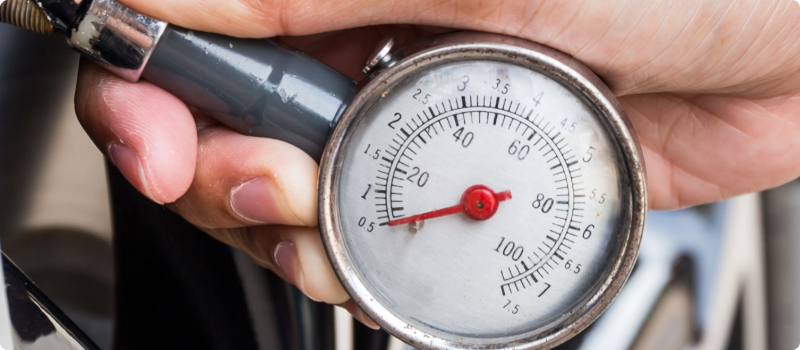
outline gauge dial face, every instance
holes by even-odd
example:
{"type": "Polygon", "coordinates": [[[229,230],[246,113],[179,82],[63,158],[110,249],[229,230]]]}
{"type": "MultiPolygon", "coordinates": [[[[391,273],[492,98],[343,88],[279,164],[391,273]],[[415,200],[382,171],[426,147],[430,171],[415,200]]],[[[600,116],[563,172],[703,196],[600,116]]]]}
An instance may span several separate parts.
{"type": "Polygon", "coordinates": [[[628,205],[621,178],[619,149],[596,110],[570,89],[541,73],[505,61],[459,61],[441,64],[388,87],[355,126],[343,148],[344,156],[338,178],[336,202],[343,244],[360,279],[372,297],[403,322],[443,339],[496,339],[534,332],[567,315],[597,288],[617,246],[623,205],[628,205]]]}

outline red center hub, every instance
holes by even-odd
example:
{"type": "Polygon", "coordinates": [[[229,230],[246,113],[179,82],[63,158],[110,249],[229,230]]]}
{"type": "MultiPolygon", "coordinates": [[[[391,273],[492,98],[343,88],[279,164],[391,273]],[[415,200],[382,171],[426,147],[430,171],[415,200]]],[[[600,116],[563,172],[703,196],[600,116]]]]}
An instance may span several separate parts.
{"type": "Polygon", "coordinates": [[[471,219],[481,221],[491,218],[497,211],[499,206],[496,198],[496,194],[490,189],[483,185],[476,185],[467,189],[462,196],[461,201],[464,214],[471,219]]]}

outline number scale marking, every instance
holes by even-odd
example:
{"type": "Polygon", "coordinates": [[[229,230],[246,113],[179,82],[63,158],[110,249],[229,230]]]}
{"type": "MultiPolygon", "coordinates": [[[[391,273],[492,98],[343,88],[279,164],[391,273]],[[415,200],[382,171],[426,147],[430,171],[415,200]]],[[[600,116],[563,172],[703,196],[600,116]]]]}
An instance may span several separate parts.
{"type": "Polygon", "coordinates": [[[404,217],[403,196],[402,186],[394,181],[408,175],[410,166],[399,160],[410,152],[416,155],[435,137],[445,137],[446,131],[469,125],[487,125],[511,130],[523,140],[533,141],[534,146],[542,145],[535,150],[550,163],[554,183],[557,187],[557,196],[563,198],[553,205],[554,209],[562,214],[555,216],[553,224],[557,230],[550,230],[538,247],[539,254],[533,249],[523,260],[501,270],[501,294],[506,295],[526,289],[547,276],[567,256],[571,247],[566,243],[575,243],[568,237],[577,237],[571,230],[576,230],[575,211],[581,210],[579,202],[574,201],[576,189],[573,180],[579,176],[580,168],[574,166],[578,163],[571,151],[565,137],[553,127],[548,130],[549,122],[541,126],[545,118],[538,115],[530,119],[534,109],[498,96],[460,96],[435,105],[436,113],[432,105],[420,111],[428,120],[420,119],[421,124],[406,125],[410,132],[401,127],[402,135],[398,134],[390,141],[400,146],[392,159],[383,158],[389,163],[389,176],[377,187],[382,188],[389,186],[399,188],[398,192],[391,191],[384,196],[376,197],[379,216],[381,227],[393,219],[404,217]]]}

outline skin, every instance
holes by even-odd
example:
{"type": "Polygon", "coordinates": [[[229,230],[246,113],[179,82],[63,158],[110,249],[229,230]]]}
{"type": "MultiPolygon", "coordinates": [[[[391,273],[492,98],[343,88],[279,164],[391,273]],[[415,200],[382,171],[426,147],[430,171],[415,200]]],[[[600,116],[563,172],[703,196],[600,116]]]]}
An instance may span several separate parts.
{"type": "MultiPolygon", "coordinates": [[[[473,0],[333,1],[311,0],[123,0],[126,5],[150,16],[192,29],[253,38],[284,36],[281,40],[308,53],[353,78],[361,79],[360,63],[379,40],[391,34],[401,43],[449,28],[497,32],[538,42],[571,54],[598,74],[620,99],[639,136],[646,162],[650,208],[662,210],[702,204],[777,186],[800,175],[800,55],[800,6],[793,0],[681,0],[649,1],[627,0],[473,0]]],[[[82,124],[99,148],[106,153],[111,142],[119,142],[135,150],[139,166],[120,166],[124,175],[149,198],[167,206],[214,237],[249,253],[255,260],[301,288],[310,298],[338,305],[349,300],[328,263],[316,228],[316,163],[298,149],[283,142],[234,134],[148,82],[128,83],[87,62],[82,64],[76,95],[76,108],[82,124]],[[282,206],[259,223],[243,217],[231,208],[231,191],[255,177],[266,177],[278,188],[272,194],[282,206]],[[294,268],[288,273],[276,264],[274,250],[281,241],[293,242],[296,251],[294,268]]],[[[345,306],[363,322],[370,323],[349,301],[345,306]]]]}

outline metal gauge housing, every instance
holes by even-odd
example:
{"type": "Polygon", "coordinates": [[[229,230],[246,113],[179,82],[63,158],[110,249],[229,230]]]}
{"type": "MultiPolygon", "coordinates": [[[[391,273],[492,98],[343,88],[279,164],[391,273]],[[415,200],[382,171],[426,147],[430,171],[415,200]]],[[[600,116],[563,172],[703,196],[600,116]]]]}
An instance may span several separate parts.
{"type": "Polygon", "coordinates": [[[520,39],[491,34],[463,32],[423,39],[395,54],[391,66],[373,75],[343,114],[329,140],[321,166],[319,203],[321,232],[331,263],[347,291],[359,306],[385,330],[415,347],[433,349],[549,349],[580,332],[598,317],[619,292],[630,273],[638,253],[646,209],[644,166],[636,137],[621,106],[601,80],[574,59],[558,51],[520,39]]]}

